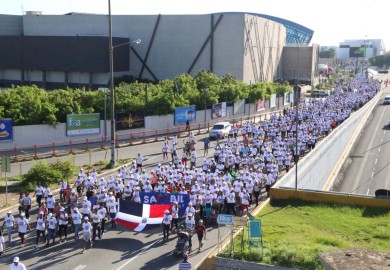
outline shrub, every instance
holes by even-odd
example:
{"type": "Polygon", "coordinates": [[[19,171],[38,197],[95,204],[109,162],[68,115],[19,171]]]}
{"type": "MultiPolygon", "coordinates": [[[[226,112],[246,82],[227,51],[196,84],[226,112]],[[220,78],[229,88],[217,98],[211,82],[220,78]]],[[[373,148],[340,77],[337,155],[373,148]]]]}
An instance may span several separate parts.
{"type": "Polygon", "coordinates": [[[37,162],[28,172],[24,177],[23,181],[23,185],[27,186],[31,186],[31,185],[35,186],[39,181],[43,186],[52,184],[57,183],[62,179],[66,181],[73,176],[77,169],[77,168],[69,159],[68,161],[58,161],[55,163],[49,165],[45,162],[37,162]]]}

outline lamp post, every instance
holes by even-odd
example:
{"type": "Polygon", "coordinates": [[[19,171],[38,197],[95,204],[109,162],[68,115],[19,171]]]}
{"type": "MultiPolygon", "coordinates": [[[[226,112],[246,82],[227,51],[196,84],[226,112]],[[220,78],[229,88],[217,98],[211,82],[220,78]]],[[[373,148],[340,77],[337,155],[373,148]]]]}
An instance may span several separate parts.
{"type": "Polygon", "coordinates": [[[139,39],[120,44],[115,46],[113,46],[112,35],[112,27],[111,4],[111,0],[108,0],[109,22],[109,59],[110,71],[110,75],[111,101],[111,132],[110,137],[111,153],[110,166],[113,167],[116,165],[116,156],[115,149],[116,145],[115,122],[115,94],[114,77],[114,73],[113,52],[114,48],[125,45],[131,43],[137,43],[137,44],[141,42],[141,40],[139,39]]]}
{"type": "Polygon", "coordinates": [[[299,151],[299,147],[298,142],[299,144],[298,138],[299,126],[298,122],[299,110],[300,89],[299,84],[299,61],[300,55],[299,44],[298,46],[297,54],[296,75],[296,84],[294,93],[295,101],[296,101],[295,108],[295,127],[296,131],[295,138],[295,144],[296,144],[294,153],[295,169],[295,191],[299,190],[298,189],[298,171],[299,151]]]}

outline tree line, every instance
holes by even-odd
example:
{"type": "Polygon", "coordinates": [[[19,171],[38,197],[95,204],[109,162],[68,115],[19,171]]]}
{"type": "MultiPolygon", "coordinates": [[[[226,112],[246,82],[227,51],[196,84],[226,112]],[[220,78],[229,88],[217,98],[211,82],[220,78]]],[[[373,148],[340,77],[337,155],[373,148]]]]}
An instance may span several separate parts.
{"type": "MultiPolygon", "coordinates": [[[[136,81],[132,83],[121,82],[115,86],[115,111],[128,113],[143,112],[145,116],[150,115],[164,115],[173,113],[175,107],[194,105],[199,109],[207,108],[211,108],[212,104],[220,102],[227,102],[227,105],[232,105],[236,100],[244,99],[250,103],[255,103],[259,98],[266,99],[273,94],[281,95],[292,90],[288,83],[261,82],[249,85],[230,75],[219,77],[209,72],[201,71],[194,77],[187,74],[181,74],[172,80],[162,80],[156,83],[143,83],[136,81]]],[[[107,106],[107,117],[110,118],[110,94],[102,91],[70,88],[47,91],[34,85],[32,86],[14,86],[0,92],[0,118],[12,118],[14,125],[46,124],[55,126],[66,121],[67,114],[94,113],[100,113],[103,120],[105,98],[107,106]]]]}

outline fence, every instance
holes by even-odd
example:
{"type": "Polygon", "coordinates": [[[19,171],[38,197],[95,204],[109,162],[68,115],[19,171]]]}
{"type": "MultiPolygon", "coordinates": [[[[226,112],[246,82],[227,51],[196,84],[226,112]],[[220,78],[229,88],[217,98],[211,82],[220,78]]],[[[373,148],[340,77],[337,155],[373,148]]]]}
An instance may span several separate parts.
{"type": "MultiPolygon", "coordinates": [[[[72,154],[84,153],[90,151],[96,151],[110,148],[110,137],[100,136],[83,139],[75,139],[64,141],[53,142],[49,144],[37,144],[30,146],[25,146],[0,149],[0,156],[9,156],[12,162],[24,161],[28,160],[39,159],[62,156],[72,154]]],[[[180,138],[189,136],[189,131],[186,131],[186,126],[184,125],[166,128],[140,131],[130,131],[127,133],[116,134],[116,148],[131,146],[137,144],[141,144],[160,141],[166,137],[176,135],[180,138]]],[[[215,123],[221,121],[227,121],[240,127],[247,121],[251,121],[257,123],[263,120],[269,119],[271,115],[275,113],[281,115],[281,111],[275,111],[247,116],[224,119],[223,120],[219,119],[204,123],[198,123],[190,125],[190,131],[195,133],[195,135],[207,134],[214,124],[215,123]]]]}

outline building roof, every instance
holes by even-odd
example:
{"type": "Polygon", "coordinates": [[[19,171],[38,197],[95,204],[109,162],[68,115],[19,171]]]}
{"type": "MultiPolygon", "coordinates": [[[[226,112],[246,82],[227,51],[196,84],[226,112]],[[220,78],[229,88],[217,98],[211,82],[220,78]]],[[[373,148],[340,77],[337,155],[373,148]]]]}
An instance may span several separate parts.
{"type": "Polygon", "coordinates": [[[289,45],[309,45],[313,36],[314,32],[314,31],[304,26],[294,22],[281,18],[269,15],[256,13],[238,12],[229,12],[232,13],[244,13],[264,18],[284,25],[286,29],[286,44],[289,45]]]}

